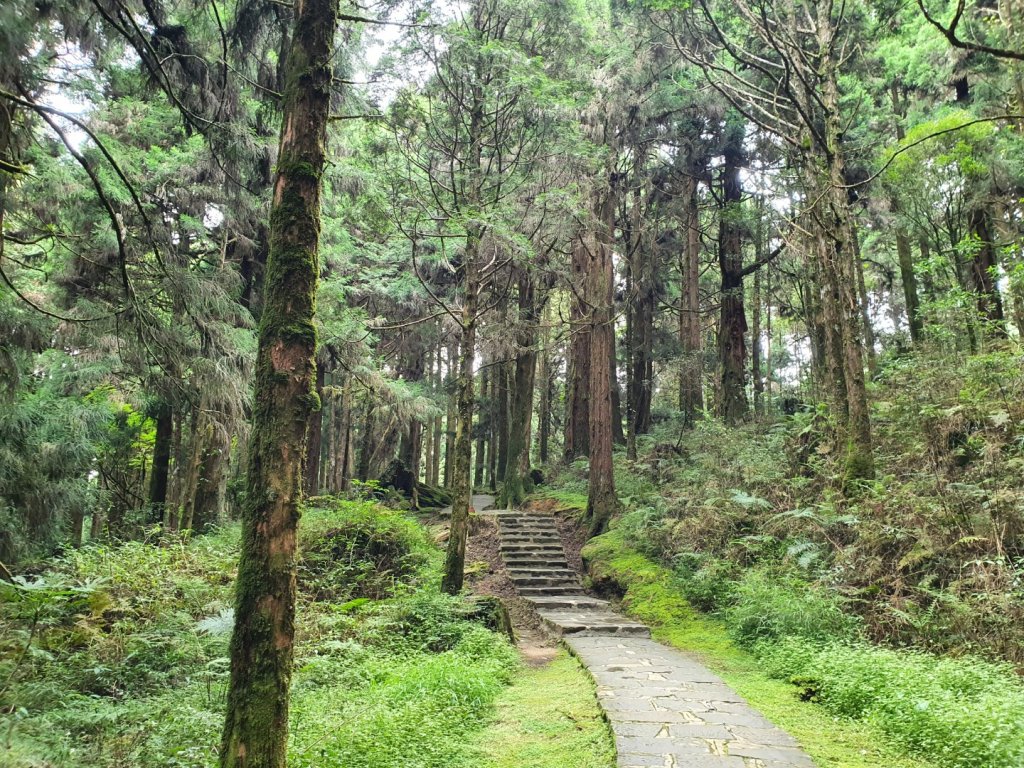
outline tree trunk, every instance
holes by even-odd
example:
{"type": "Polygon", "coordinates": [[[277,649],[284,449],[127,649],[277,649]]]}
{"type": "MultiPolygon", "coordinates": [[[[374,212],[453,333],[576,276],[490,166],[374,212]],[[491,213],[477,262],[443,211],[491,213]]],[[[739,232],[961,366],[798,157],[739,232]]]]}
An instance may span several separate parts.
{"type": "Polygon", "coordinates": [[[542,325],[542,334],[538,376],[540,380],[540,398],[538,418],[538,459],[541,465],[547,465],[549,458],[552,400],[552,376],[549,343],[549,335],[546,321],[549,316],[549,310],[545,309],[545,321],[542,325]]]}
{"type": "MultiPolygon", "coordinates": [[[[761,269],[754,271],[753,280],[751,350],[751,367],[753,379],[753,389],[754,411],[759,416],[764,413],[764,379],[762,371],[761,316],[762,312],[761,269]]],[[[758,242],[759,258],[763,253],[762,240],[759,234],[758,242]]]]}
{"type": "MultiPolygon", "coordinates": [[[[433,419],[432,438],[432,461],[429,468],[427,479],[428,484],[435,487],[439,484],[440,476],[441,448],[443,428],[441,416],[439,412],[433,419]]],[[[442,349],[439,345],[437,352],[434,379],[434,390],[439,396],[443,391],[442,364],[442,349]]]]}
{"type": "Polygon", "coordinates": [[[486,400],[489,408],[487,423],[487,461],[486,465],[487,475],[487,485],[492,492],[497,490],[497,459],[498,437],[496,427],[498,420],[498,379],[497,362],[492,367],[488,380],[489,388],[486,400]]]}
{"type": "MultiPolygon", "coordinates": [[[[463,253],[464,289],[461,317],[461,345],[458,376],[456,384],[457,418],[452,476],[452,512],[441,586],[442,591],[454,595],[463,589],[465,556],[472,496],[471,471],[472,435],[474,400],[474,361],[476,349],[476,326],[480,286],[477,263],[483,227],[477,220],[470,220],[466,228],[466,239],[463,253]]],[[[474,211],[482,200],[483,170],[481,163],[485,112],[484,98],[477,71],[477,81],[472,87],[468,129],[469,155],[466,161],[468,174],[467,205],[474,211]]]]}
{"type": "Polygon", "coordinates": [[[151,509],[150,522],[160,522],[163,518],[167,497],[173,434],[173,413],[169,404],[163,401],[159,403],[154,419],[156,427],[149,487],[149,502],[151,509]]]}
{"type": "MultiPolygon", "coordinates": [[[[589,416],[591,365],[590,339],[591,325],[589,319],[590,311],[582,297],[574,293],[571,301],[570,316],[570,336],[566,390],[566,410],[564,448],[564,459],[567,464],[589,453],[589,416]]],[[[582,286],[586,284],[589,257],[583,240],[578,238],[573,243],[571,265],[573,285],[582,286]]],[[[609,365],[608,361],[602,361],[599,371],[609,365]]]]}
{"type": "Polygon", "coordinates": [[[682,196],[685,206],[683,221],[686,231],[685,244],[681,267],[682,280],[679,331],[682,354],[679,384],[679,406],[685,424],[692,427],[703,408],[703,370],[700,325],[699,285],[700,269],[700,245],[699,212],[697,202],[697,179],[692,175],[687,175],[682,196]]]}
{"type": "Polygon", "coordinates": [[[445,422],[445,437],[444,486],[450,489],[452,482],[452,473],[454,465],[454,459],[457,413],[457,370],[458,340],[453,340],[448,344],[447,357],[446,388],[448,405],[445,422]]]}
{"type": "Polygon", "coordinates": [[[524,268],[519,276],[518,287],[519,328],[517,336],[518,348],[516,354],[512,403],[512,413],[509,426],[509,447],[504,476],[504,483],[498,506],[512,509],[520,505],[532,489],[532,482],[529,476],[529,462],[530,430],[533,412],[534,384],[537,359],[536,346],[536,334],[537,318],[535,288],[532,275],[524,268]]]}
{"type": "Polygon", "coordinates": [[[743,163],[743,130],[733,127],[723,150],[724,162],[722,171],[723,203],[720,216],[719,259],[721,282],[719,341],[720,386],[719,415],[726,424],[735,425],[746,415],[748,408],[746,389],[746,358],[745,335],[747,331],[744,302],[743,271],[743,229],[742,192],[740,169],[743,163]]]}
{"type": "Polygon", "coordinates": [[[870,316],[870,303],[865,280],[864,262],[860,257],[859,239],[855,227],[850,227],[853,234],[853,250],[856,255],[854,262],[857,280],[860,315],[860,322],[867,366],[871,379],[876,375],[878,366],[877,355],[875,348],[875,336],[870,316]]]}
{"type": "Polygon", "coordinates": [[[500,483],[504,482],[509,450],[510,408],[511,410],[510,366],[507,361],[501,361],[493,368],[497,383],[497,394],[496,413],[497,417],[495,422],[497,454],[496,461],[496,481],[500,483]]]}
{"type": "MultiPolygon", "coordinates": [[[[605,199],[600,202],[595,211],[599,231],[587,236],[588,267],[586,285],[587,303],[590,307],[590,368],[594,373],[601,371],[611,357],[614,337],[614,317],[612,239],[614,209],[612,190],[604,190],[605,199]]],[[[618,507],[618,500],[615,493],[612,458],[612,409],[610,379],[602,375],[592,375],[590,379],[589,468],[588,501],[586,512],[590,536],[604,532],[618,507]]]]}
{"type": "Polygon", "coordinates": [[[998,266],[998,257],[992,234],[989,215],[985,209],[979,207],[971,210],[969,214],[969,228],[972,235],[977,241],[975,253],[969,265],[970,271],[970,282],[976,296],[978,316],[985,324],[985,335],[997,338],[1007,338],[1007,333],[1002,301],[995,277],[998,266]]]}
{"type": "Polygon", "coordinates": [[[485,414],[489,415],[489,409],[486,400],[488,385],[489,369],[485,365],[480,375],[480,388],[482,399],[479,411],[476,433],[476,445],[474,461],[473,483],[475,487],[482,487],[484,482],[484,472],[485,466],[488,424],[485,414]]]}
{"type": "Polygon", "coordinates": [[[318,272],[321,177],[324,168],[332,76],[331,58],[338,11],[338,0],[297,0],[283,94],[283,124],[270,221],[270,245],[257,356],[254,407],[241,551],[236,588],[235,626],[230,645],[231,671],[220,761],[222,768],[285,768],[288,737],[289,688],[293,657],[296,580],[295,550],[307,421],[320,405],[314,388],[316,337],[314,317],[318,272]]]}
{"type": "MultiPolygon", "coordinates": [[[[304,473],[304,493],[308,496],[313,496],[319,494],[319,480],[322,449],[323,425],[323,410],[322,408],[311,414],[308,424],[304,473]]],[[[325,378],[324,364],[316,367],[316,391],[318,399],[322,401],[325,378]]]]}
{"type": "Polygon", "coordinates": [[[916,346],[920,345],[923,339],[923,320],[921,316],[917,282],[915,274],[910,242],[906,232],[902,227],[897,227],[895,234],[895,240],[906,308],[907,319],[912,343],[916,346]]]}

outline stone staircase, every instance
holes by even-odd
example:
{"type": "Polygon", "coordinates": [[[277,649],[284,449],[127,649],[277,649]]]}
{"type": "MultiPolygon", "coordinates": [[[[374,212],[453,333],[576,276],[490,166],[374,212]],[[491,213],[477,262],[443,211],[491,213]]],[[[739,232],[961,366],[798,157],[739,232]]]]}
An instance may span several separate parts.
{"type": "Polygon", "coordinates": [[[487,513],[496,517],[500,538],[500,552],[512,581],[520,595],[532,603],[546,626],[559,635],[612,635],[650,637],[649,629],[644,625],[630,620],[610,610],[608,602],[586,595],[575,571],[569,567],[554,518],[549,514],[511,510],[498,510],[487,513]]]}

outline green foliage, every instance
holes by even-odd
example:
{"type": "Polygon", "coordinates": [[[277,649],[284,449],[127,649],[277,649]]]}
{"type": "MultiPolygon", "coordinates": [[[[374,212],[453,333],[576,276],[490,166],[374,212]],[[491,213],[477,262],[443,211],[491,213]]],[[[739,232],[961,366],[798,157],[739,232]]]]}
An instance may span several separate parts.
{"type": "Polygon", "coordinates": [[[1003,768],[1024,764],[1024,687],[1011,667],[984,662],[975,658],[937,658],[931,655],[907,650],[893,651],[860,644],[835,643],[813,644],[795,636],[759,647],[758,652],[769,674],[799,686],[802,697],[819,703],[831,712],[844,717],[869,720],[912,751],[923,753],[949,768],[1003,768]]]}
{"type": "MultiPolygon", "coordinates": [[[[48,765],[100,767],[212,766],[216,762],[228,675],[227,645],[232,623],[232,590],[238,554],[238,528],[232,527],[194,538],[88,546],[54,561],[42,575],[0,587],[0,679],[11,683],[0,691],[3,730],[10,745],[4,752],[4,765],[20,768],[48,765]]],[[[306,511],[300,525],[301,570],[298,639],[293,687],[291,765],[356,766],[406,765],[427,768],[471,764],[467,744],[471,733],[487,721],[492,701],[511,680],[520,661],[507,639],[473,622],[463,601],[438,594],[440,556],[425,530],[412,519],[369,503],[334,501],[306,511]]]]}
{"type": "Polygon", "coordinates": [[[850,639],[856,636],[860,621],[844,611],[843,603],[837,597],[809,587],[806,583],[761,570],[749,570],[743,574],[732,595],[732,602],[722,613],[731,634],[741,646],[750,648],[761,642],[793,637],[810,640],[850,639]]]}

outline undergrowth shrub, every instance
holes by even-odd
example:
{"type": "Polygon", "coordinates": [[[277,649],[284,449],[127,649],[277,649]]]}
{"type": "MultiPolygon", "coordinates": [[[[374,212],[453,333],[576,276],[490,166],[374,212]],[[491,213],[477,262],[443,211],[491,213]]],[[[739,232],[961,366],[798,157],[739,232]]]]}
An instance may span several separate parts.
{"type": "Polygon", "coordinates": [[[751,648],[761,642],[791,637],[822,641],[855,638],[860,624],[858,619],[845,611],[839,598],[814,588],[799,580],[780,574],[757,570],[751,570],[744,573],[735,586],[732,603],[724,610],[723,615],[730,633],[741,646],[751,648]]]}
{"type": "Polygon", "coordinates": [[[394,593],[401,584],[409,582],[429,561],[431,546],[422,528],[413,520],[398,512],[388,510],[370,502],[334,502],[334,509],[319,510],[311,514],[302,530],[300,580],[302,588],[315,599],[341,603],[361,599],[379,600],[394,593]]]}
{"type": "Polygon", "coordinates": [[[1011,667],[971,658],[940,658],[922,652],[888,650],[861,643],[809,643],[802,638],[790,637],[757,646],[757,650],[770,676],[790,681],[799,687],[803,698],[818,702],[837,715],[872,721],[909,749],[929,756],[948,768],[1019,768],[1024,765],[1024,687],[1011,667]]]}
{"type": "MultiPolygon", "coordinates": [[[[89,546],[67,554],[39,576],[0,588],[0,763],[6,768],[204,768],[216,764],[229,673],[228,641],[233,623],[233,584],[238,555],[237,526],[194,538],[89,546]]],[[[469,731],[482,725],[494,696],[510,679],[519,662],[509,641],[474,622],[460,599],[439,594],[441,556],[426,530],[412,519],[365,502],[329,502],[327,508],[306,510],[298,530],[301,564],[290,764],[302,766],[453,768],[469,731]]]]}

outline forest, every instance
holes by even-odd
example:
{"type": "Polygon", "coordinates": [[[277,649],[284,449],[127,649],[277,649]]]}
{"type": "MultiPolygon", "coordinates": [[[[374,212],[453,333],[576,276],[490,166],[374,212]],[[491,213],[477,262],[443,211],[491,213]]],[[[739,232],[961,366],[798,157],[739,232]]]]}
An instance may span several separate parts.
{"type": "Polygon", "coordinates": [[[285,768],[632,768],[649,765],[744,768],[1024,768],[1024,0],[0,0],[0,764],[14,768],[285,768]],[[641,683],[623,653],[656,670],[641,683]]]}

